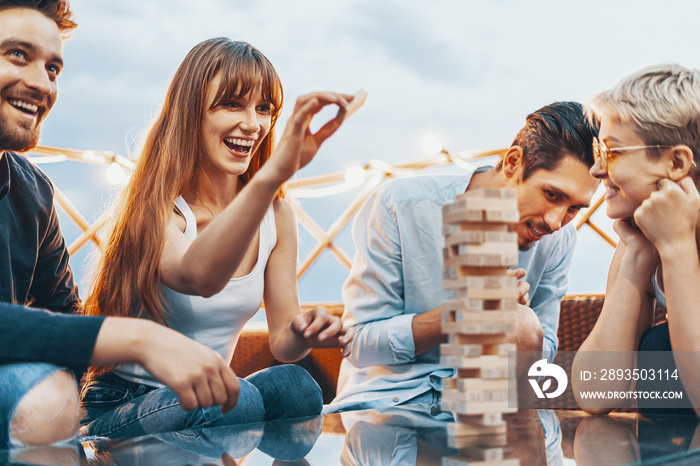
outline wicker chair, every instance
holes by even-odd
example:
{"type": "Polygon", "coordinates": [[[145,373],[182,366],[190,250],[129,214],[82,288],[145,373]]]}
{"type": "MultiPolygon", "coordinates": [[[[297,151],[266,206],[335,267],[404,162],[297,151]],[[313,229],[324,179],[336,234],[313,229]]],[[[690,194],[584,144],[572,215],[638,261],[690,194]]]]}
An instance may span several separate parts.
{"type": "MultiPolygon", "coordinates": [[[[589,295],[573,295],[565,297],[562,301],[558,333],[559,343],[559,353],[565,356],[557,361],[569,374],[572,361],[572,352],[577,351],[595,324],[601,311],[604,299],[603,294],[591,294],[589,295]]],[[[258,329],[245,329],[240,338],[231,365],[238,376],[244,377],[258,370],[274,365],[281,364],[270,353],[267,330],[260,328],[258,329]]],[[[306,369],[319,384],[322,390],[324,403],[328,403],[335,397],[337,380],[341,358],[339,349],[313,349],[309,355],[297,363],[306,369]]],[[[544,400],[538,407],[549,408],[560,408],[576,406],[570,387],[560,398],[544,400]]],[[[340,316],[343,309],[342,304],[324,305],[330,313],[340,316]]],[[[657,322],[664,320],[666,316],[657,311],[657,322]]],[[[303,306],[308,309],[313,306],[303,306]]]]}
{"type": "MultiPolygon", "coordinates": [[[[230,365],[239,377],[243,377],[267,367],[282,364],[270,353],[268,334],[265,328],[245,328],[240,337],[230,365]]],[[[341,358],[339,349],[313,349],[309,355],[296,363],[307,370],[320,386],[322,390],[324,403],[328,403],[335,397],[337,381],[341,358]]],[[[343,308],[342,304],[323,304],[328,312],[338,316],[342,316],[343,308]]],[[[304,305],[305,310],[315,306],[304,305]]]]}

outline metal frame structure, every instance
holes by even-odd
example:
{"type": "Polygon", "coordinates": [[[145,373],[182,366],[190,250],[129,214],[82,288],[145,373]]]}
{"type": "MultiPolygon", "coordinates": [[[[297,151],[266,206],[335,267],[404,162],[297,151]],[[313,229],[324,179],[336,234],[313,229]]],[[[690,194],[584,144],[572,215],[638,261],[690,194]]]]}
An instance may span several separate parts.
{"type": "MultiPolygon", "coordinates": [[[[453,154],[443,149],[440,153],[428,158],[400,164],[390,164],[377,160],[372,160],[362,167],[355,167],[356,178],[350,180],[347,172],[339,172],[323,175],[291,180],[287,185],[289,195],[299,199],[324,197],[360,188],[358,192],[350,203],[338,216],[326,231],[296,202],[295,204],[299,223],[317,242],[311,251],[298,267],[297,279],[301,278],[325,250],[329,250],[338,262],[349,270],[352,261],[351,256],[339,246],[333,242],[372,192],[387,179],[418,174],[423,169],[452,164],[467,169],[470,161],[483,158],[504,155],[507,149],[479,151],[464,151],[453,154]]],[[[129,173],[134,167],[134,162],[122,156],[109,152],[85,151],[41,146],[24,155],[35,164],[52,163],[70,160],[103,165],[117,164],[129,173]]],[[[59,188],[55,186],[55,202],[78,226],[82,232],[68,247],[69,253],[73,254],[91,241],[98,249],[102,247],[99,233],[109,219],[110,210],[105,211],[91,224],[59,188]]],[[[581,211],[574,220],[577,230],[586,225],[613,247],[617,243],[590,219],[604,202],[604,190],[598,190],[591,206],[581,211]]]]}

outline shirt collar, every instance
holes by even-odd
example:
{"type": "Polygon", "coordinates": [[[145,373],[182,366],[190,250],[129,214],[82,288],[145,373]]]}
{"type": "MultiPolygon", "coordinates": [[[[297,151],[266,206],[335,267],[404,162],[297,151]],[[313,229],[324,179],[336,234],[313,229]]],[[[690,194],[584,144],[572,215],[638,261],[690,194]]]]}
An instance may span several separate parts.
{"type": "Polygon", "coordinates": [[[6,196],[10,189],[10,181],[9,156],[4,152],[0,152],[0,201],[6,196]]]}

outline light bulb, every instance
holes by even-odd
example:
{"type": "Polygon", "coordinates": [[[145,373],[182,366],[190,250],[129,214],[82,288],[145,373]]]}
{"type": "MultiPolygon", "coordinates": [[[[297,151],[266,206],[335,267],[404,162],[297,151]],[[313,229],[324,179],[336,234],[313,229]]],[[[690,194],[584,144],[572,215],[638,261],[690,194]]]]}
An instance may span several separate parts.
{"type": "Polygon", "coordinates": [[[348,168],[345,172],[344,177],[346,183],[353,186],[357,186],[363,183],[365,179],[365,171],[362,167],[358,166],[353,166],[348,168]]]}
{"type": "Polygon", "coordinates": [[[124,184],[127,178],[127,174],[121,165],[113,161],[108,167],[105,172],[106,179],[110,184],[115,186],[124,184]]]}
{"type": "Polygon", "coordinates": [[[432,134],[428,134],[423,136],[420,142],[420,145],[423,152],[430,156],[435,155],[441,152],[443,148],[442,144],[439,138],[432,134]]]}

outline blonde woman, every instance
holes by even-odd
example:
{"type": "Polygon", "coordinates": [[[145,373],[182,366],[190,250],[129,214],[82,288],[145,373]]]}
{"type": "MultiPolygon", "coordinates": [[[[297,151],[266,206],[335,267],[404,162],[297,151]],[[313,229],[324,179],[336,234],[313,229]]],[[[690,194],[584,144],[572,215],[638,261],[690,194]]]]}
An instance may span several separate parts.
{"type": "MultiPolygon", "coordinates": [[[[639,407],[657,413],[662,406],[678,414],[700,413],[700,395],[700,321],[697,317],[700,300],[700,233],[698,181],[697,167],[700,162],[700,72],[677,65],[659,65],[644,69],[625,78],[612,89],[596,96],[589,106],[593,116],[600,120],[600,137],[593,142],[596,162],[589,173],[602,181],[606,189],[607,215],[615,220],[614,227],[620,238],[608,274],[605,301],[598,321],[576,356],[572,373],[577,374],[591,361],[612,361],[604,369],[622,369],[621,376],[605,382],[605,391],[663,392],[685,390],[683,399],[666,401],[662,399],[640,400],[639,407]],[[666,310],[667,322],[653,326],[656,305],[666,310]]],[[[619,406],[619,400],[580,400],[582,408],[594,413],[606,413],[619,406]]],[[[574,393],[578,395],[585,383],[574,379],[574,393]]]]}
{"type": "MultiPolygon", "coordinates": [[[[274,129],[283,101],[280,79],[269,61],[257,49],[246,43],[217,38],[202,42],[191,50],[173,78],[161,112],[147,136],[135,171],[116,211],[116,221],[106,245],[86,307],[89,314],[139,316],[167,325],[213,349],[229,360],[244,324],[256,313],[264,299],[272,352],[279,361],[292,362],[301,359],[314,347],[347,347],[353,333],[322,309],[300,313],[296,280],[297,232],[293,208],[283,197],[283,182],[312,159],[322,142],[337,130],[341,121],[331,120],[313,135],[309,129],[310,119],[325,106],[333,104],[344,108],[352,96],[333,93],[313,93],[300,97],[275,151],[274,129]]],[[[92,372],[82,394],[83,434],[119,437],[221,423],[243,423],[320,414],[322,403],[320,388],[305,370],[293,365],[275,366],[240,380],[239,403],[227,414],[219,407],[185,411],[196,404],[178,397],[137,364],[119,364],[109,373],[92,372]]],[[[222,394],[222,387],[211,387],[211,394],[192,393],[216,401],[222,394]]]]}

